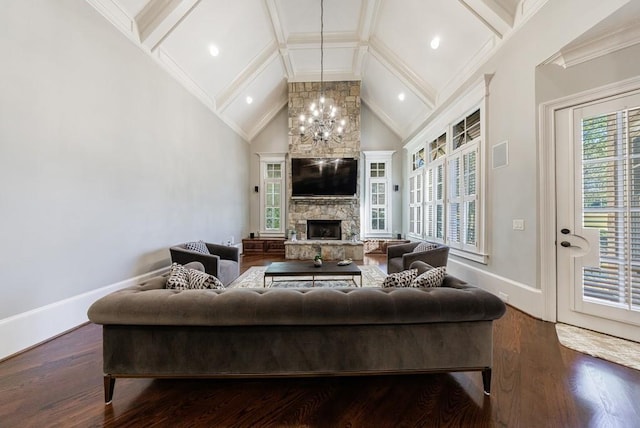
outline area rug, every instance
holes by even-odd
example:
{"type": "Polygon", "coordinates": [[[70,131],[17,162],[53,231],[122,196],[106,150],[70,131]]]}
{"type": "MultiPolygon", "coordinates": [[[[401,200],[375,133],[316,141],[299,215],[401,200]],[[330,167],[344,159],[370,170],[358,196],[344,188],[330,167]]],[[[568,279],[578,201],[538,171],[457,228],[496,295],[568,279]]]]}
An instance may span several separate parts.
{"type": "MultiPolygon", "coordinates": [[[[264,272],[267,266],[257,266],[250,268],[227,287],[232,288],[262,288],[263,284],[264,272]]],[[[359,267],[362,272],[362,287],[380,287],[387,275],[376,266],[372,265],[364,265],[359,267]]],[[[354,286],[354,283],[348,277],[342,276],[337,277],[328,276],[318,279],[316,277],[315,287],[339,287],[354,286]]],[[[278,280],[274,283],[273,287],[284,288],[311,287],[312,282],[310,277],[297,277],[295,281],[286,281],[278,280]]],[[[355,278],[356,283],[360,286],[360,279],[355,278]]],[[[269,278],[267,286],[271,286],[271,282],[269,278]]]]}
{"type": "Polygon", "coordinates": [[[638,370],[640,370],[640,343],[617,338],[596,332],[565,324],[557,323],[556,330],[560,343],[565,347],[593,356],[638,370]]]}

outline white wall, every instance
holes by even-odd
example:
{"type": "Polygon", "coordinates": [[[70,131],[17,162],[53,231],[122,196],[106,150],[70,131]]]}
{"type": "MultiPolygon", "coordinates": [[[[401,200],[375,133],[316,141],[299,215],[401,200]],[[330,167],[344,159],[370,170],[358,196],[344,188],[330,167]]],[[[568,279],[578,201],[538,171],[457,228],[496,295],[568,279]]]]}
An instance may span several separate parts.
{"type": "MultiPolygon", "coordinates": [[[[0,51],[3,57],[0,72],[0,268],[0,334],[13,323],[45,308],[127,280],[170,264],[168,246],[197,238],[217,242],[246,233],[248,222],[248,145],[85,2],[76,0],[32,2],[5,0],[0,18],[0,51]]],[[[48,319],[48,326],[28,324],[33,331],[21,331],[21,336],[55,334],[57,319],[48,319]]],[[[83,316],[87,313],[84,303],[71,309],[83,316]]],[[[2,348],[0,358],[16,350],[12,348],[2,348]]],[[[60,329],[72,327],[61,322],[60,329]]]]}
{"type": "MultiPolygon", "coordinates": [[[[250,226],[249,231],[257,233],[260,229],[260,193],[254,192],[254,186],[258,186],[262,192],[262,186],[260,174],[260,159],[257,153],[276,153],[283,154],[288,152],[288,107],[284,106],[275,116],[263,130],[251,140],[250,171],[249,179],[250,187],[247,191],[250,196],[250,226]]],[[[248,237],[248,232],[244,238],[248,237]]]]}

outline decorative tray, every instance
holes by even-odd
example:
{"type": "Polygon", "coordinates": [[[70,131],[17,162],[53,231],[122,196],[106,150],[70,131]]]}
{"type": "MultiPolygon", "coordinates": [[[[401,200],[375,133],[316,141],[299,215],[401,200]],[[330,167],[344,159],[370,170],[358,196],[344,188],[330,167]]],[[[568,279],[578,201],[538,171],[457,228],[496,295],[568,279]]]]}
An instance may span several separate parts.
{"type": "Polygon", "coordinates": [[[348,265],[352,263],[352,260],[350,259],[346,259],[344,260],[338,261],[337,264],[339,266],[344,266],[348,265]]]}

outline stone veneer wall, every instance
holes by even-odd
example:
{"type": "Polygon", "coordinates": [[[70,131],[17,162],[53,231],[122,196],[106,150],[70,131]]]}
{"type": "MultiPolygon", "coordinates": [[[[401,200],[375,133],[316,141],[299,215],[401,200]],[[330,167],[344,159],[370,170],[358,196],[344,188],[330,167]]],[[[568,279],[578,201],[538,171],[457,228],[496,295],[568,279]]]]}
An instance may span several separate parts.
{"type": "Polygon", "coordinates": [[[347,157],[360,159],[360,116],[361,112],[360,89],[360,81],[346,81],[344,82],[324,82],[325,105],[335,105],[338,109],[338,117],[347,119],[344,135],[341,142],[314,143],[311,139],[304,141],[294,132],[299,128],[299,114],[309,115],[309,105],[318,101],[320,94],[320,82],[297,82],[288,84],[289,94],[288,108],[289,112],[289,129],[293,130],[289,138],[289,151],[287,160],[288,180],[288,214],[287,229],[296,230],[298,239],[306,239],[306,219],[333,220],[341,220],[342,240],[349,239],[351,232],[358,234],[360,230],[360,174],[362,166],[359,161],[358,193],[355,198],[333,197],[291,199],[291,157],[310,157],[328,158],[347,157]]]}

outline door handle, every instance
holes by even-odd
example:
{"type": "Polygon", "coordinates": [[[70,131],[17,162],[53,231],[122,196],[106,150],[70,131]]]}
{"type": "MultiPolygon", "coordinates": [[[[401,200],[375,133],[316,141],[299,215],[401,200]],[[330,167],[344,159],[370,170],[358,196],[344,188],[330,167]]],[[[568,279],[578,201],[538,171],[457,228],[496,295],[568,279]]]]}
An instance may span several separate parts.
{"type": "Polygon", "coordinates": [[[569,242],[567,241],[562,241],[560,245],[563,247],[567,248],[572,246],[573,245],[569,242]]]}

